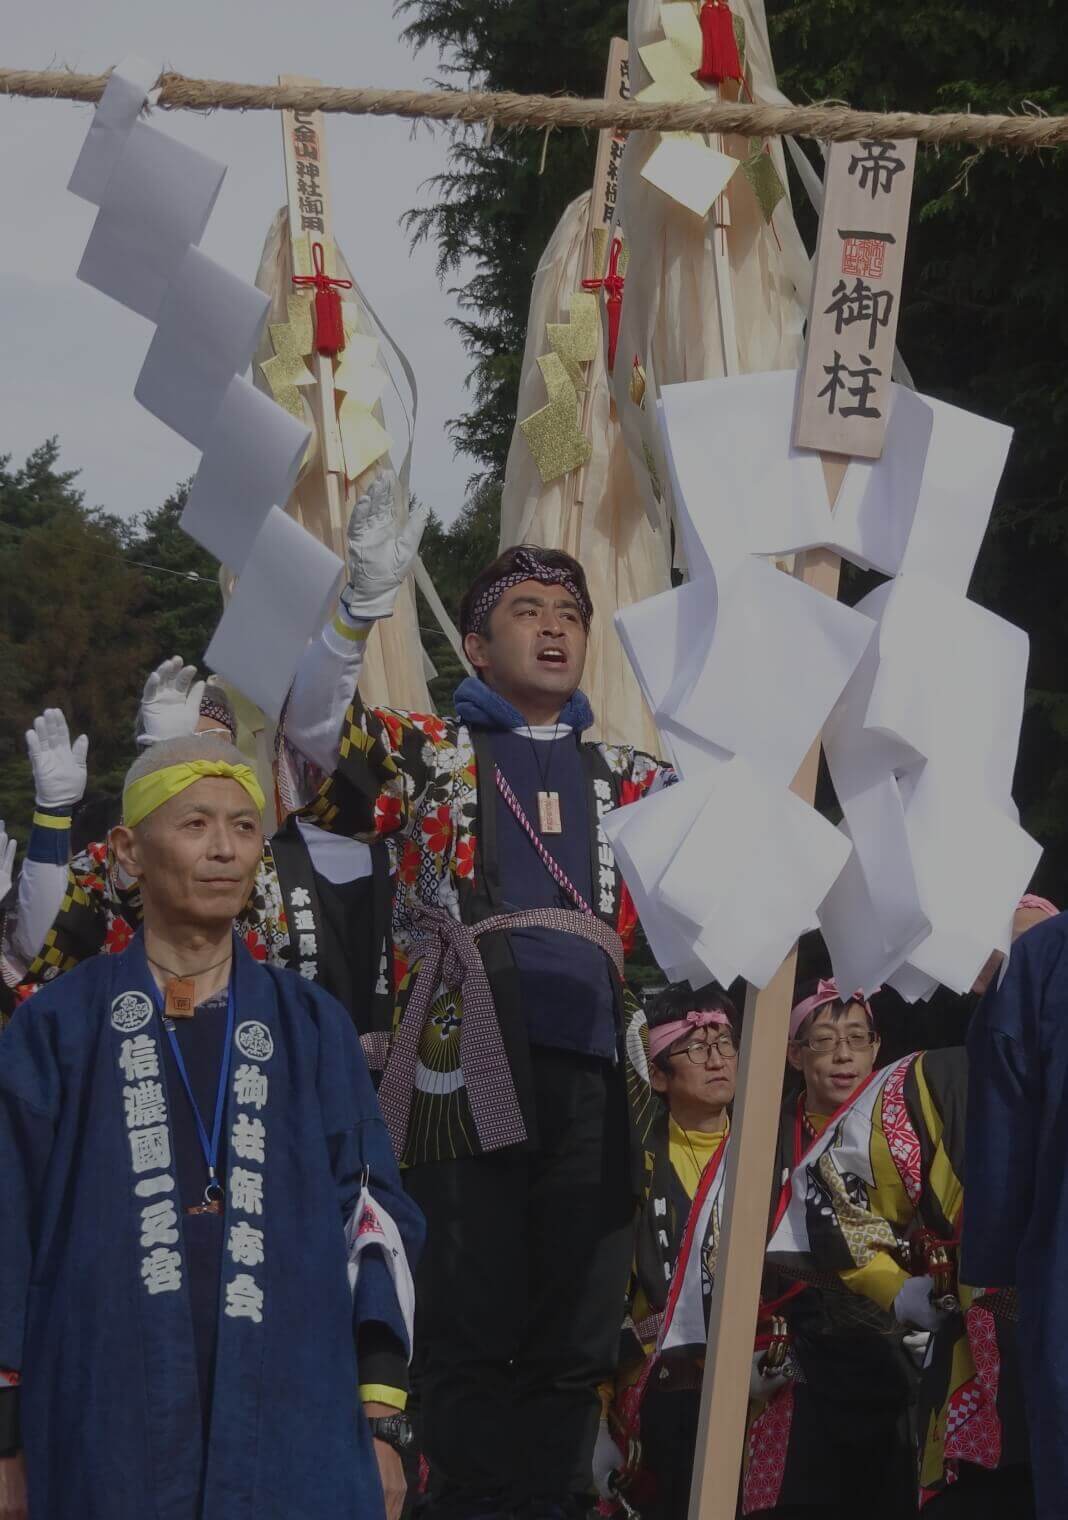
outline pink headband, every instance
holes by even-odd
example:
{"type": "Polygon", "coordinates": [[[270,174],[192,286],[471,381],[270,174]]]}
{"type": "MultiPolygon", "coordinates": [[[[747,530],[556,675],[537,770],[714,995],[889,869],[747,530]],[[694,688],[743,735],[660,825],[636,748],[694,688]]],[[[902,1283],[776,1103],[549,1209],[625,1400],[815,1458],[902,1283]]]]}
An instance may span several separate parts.
{"type": "Polygon", "coordinates": [[[649,1031],[649,1055],[651,1060],[655,1060],[664,1050],[692,1029],[715,1025],[730,1027],[730,1019],[723,1010],[696,1010],[689,1013],[682,1019],[659,1025],[649,1031]]]}
{"type": "Polygon", "coordinates": [[[1042,912],[1051,917],[1059,915],[1060,910],[1050,901],[1043,897],[1032,894],[1025,894],[1020,900],[1017,911],[1029,909],[1042,912]]]}
{"type": "Polygon", "coordinates": [[[513,561],[515,569],[489,585],[471,608],[466,627],[462,628],[462,634],[482,632],[491,613],[507,590],[529,579],[547,585],[561,585],[576,600],[587,633],[592,619],[592,603],[571,574],[564,568],[543,564],[536,549],[521,547],[516,553],[513,561]]]}
{"type": "Polygon", "coordinates": [[[810,1014],[835,1002],[858,1002],[864,1007],[869,1019],[873,1019],[870,1006],[860,990],[845,1000],[841,997],[835,979],[820,979],[815,993],[795,1006],[790,1016],[789,1037],[794,1041],[801,1026],[810,1014]]]}

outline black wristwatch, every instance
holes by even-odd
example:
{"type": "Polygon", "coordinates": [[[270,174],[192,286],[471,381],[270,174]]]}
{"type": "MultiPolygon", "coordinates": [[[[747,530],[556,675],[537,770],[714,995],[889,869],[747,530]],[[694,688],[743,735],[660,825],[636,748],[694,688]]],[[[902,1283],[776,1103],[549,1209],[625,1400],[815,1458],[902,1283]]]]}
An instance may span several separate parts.
{"type": "Polygon", "coordinates": [[[414,1435],[411,1420],[406,1413],[398,1411],[387,1416],[369,1417],[368,1422],[373,1437],[386,1443],[402,1456],[413,1445],[414,1435]]]}

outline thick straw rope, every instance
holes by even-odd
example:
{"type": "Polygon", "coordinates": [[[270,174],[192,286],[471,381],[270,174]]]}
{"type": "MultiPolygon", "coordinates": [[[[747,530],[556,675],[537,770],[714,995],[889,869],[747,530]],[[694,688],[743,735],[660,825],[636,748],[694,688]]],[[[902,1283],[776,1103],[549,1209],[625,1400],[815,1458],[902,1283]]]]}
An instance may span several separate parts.
{"type": "MultiPolygon", "coordinates": [[[[867,137],[912,138],[931,144],[964,143],[972,146],[1024,150],[1068,144],[1068,117],[861,112],[838,106],[779,107],[728,103],[638,103],[488,92],[412,91],[306,85],[269,86],[194,79],[170,71],[159,76],[159,106],[171,109],[292,110],[443,120],[517,127],[566,127],[698,131],[760,137],[790,134],[826,140],[853,140],[867,137]]],[[[107,75],[0,69],[0,94],[96,102],[107,83],[107,75]]]]}

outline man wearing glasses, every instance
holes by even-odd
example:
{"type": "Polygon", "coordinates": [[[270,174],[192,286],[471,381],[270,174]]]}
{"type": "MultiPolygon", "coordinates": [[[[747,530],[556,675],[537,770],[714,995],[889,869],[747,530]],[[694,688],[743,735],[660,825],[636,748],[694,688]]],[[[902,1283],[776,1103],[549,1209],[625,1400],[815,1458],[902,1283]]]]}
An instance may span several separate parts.
{"type": "Polygon", "coordinates": [[[649,1079],[663,1105],[645,1147],[645,1186],[636,1231],[633,1273],[618,1373],[607,1418],[602,1423],[594,1464],[599,1491],[610,1494],[618,1478],[646,1520],[686,1520],[696,1437],[707,1320],[719,1234],[729,1113],[737,1078],[737,1013],[723,989],[713,983],[694,992],[686,984],[668,988],[655,1000],[649,1013],[649,1079]]]}
{"type": "MultiPolygon", "coordinates": [[[[916,1377],[893,1316],[864,1297],[803,1286],[768,1269],[765,1279],[757,1347],[772,1345],[756,1363],[781,1372],[763,1377],[755,1370],[753,1415],[748,1442],[742,1513],[764,1519],[820,1515],[821,1520],[843,1520],[856,1514],[858,1495],[864,1494],[865,1515],[887,1520],[916,1514],[915,1469],[908,1414],[916,1377]]],[[[791,1018],[787,1068],[800,1075],[800,1088],[788,1082],[780,1123],[772,1230],[789,1204],[791,1175],[839,1113],[872,1077],[880,1043],[869,1004],[859,996],[842,997],[833,979],[802,985],[791,1018]]]]}

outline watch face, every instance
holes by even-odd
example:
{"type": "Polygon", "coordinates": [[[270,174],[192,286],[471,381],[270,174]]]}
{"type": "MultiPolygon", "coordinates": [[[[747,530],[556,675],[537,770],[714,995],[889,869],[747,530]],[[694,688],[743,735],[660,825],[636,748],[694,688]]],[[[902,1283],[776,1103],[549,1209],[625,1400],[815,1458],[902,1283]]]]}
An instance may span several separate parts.
{"type": "Polygon", "coordinates": [[[411,1445],[413,1438],[413,1434],[410,1421],[405,1414],[399,1414],[391,1418],[390,1422],[393,1428],[392,1435],[398,1448],[405,1449],[411,1445]]]}

